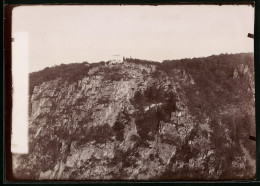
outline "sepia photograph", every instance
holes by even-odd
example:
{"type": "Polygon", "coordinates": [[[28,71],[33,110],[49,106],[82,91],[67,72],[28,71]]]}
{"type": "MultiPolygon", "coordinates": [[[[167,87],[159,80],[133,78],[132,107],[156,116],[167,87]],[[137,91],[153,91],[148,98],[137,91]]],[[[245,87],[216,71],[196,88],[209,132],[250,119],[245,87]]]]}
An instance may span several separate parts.
{"type": "Polygon", "coordinates": [[[11,145],[13,178],[20,180],[108,181],[201,181],[256,180],[256,149],[254,39],[254,22],[255,8],[251,4],[231,5],[195,5],[22,5],[14,7],[12,11],[12,105],[12,128],[11,145]]]}

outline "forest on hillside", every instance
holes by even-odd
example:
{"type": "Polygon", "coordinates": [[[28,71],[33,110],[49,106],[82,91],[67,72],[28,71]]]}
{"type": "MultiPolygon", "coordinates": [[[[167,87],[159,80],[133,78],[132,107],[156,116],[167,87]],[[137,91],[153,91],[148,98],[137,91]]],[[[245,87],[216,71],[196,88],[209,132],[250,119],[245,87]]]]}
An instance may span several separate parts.
{"type": "MultiPolygon", "coordinates": [[[[217,82],[222,81],[229,78],[233,76],[234,68],[241,64],[247,64],[251,70],[254,68],[253,57],[253,53],[243,53],[239,54],[229,54],[213,55],[208,57],[194,58],[190,59],[172,60],[165,60],[161,63],[153,61],[138,59],[128,58],[124,58],[124,62],[139,64],[144,65],[157,65],[157,70],[161,70],[165,72],[169,75],[172,73],[172,69],[176,68],[181,69],[185,69],[189,73],[191,73],[198,81],[196,82],[202,85],[213,86],[212,82],[217,82]]],[[[46,81],[49,81],[57,78],[61,78],[70,82],[76,81],[88,75],[88,70],[94,67],[104,65],[108,62],[91,63],[85,62],[81,63],[63,64],[57,66],[51,67],[47,67],[41,71],[35,72],[30,73],[29,78],[29,86],[30,84],[29,92],[31,96],[34,86],[37,86],[46,81]]]]}

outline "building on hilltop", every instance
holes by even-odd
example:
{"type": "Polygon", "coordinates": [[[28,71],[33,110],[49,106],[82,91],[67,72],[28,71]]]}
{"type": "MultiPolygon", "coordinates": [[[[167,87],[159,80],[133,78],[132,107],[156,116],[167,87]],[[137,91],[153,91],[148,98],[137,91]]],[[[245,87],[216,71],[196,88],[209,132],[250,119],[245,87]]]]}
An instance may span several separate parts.
{"type": "Polygon", "coordinates": [[[123,61],[123,57],[119,55],[113,55],[109,61],[111,63],[122,63],[123,61]]]}

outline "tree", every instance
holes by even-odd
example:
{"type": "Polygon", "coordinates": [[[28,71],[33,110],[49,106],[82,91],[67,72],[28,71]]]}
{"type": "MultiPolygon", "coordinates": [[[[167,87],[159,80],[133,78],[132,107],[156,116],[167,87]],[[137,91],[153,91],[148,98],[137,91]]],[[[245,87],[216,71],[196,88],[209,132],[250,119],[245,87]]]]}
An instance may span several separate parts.
{"type": "Polygon", "coordinates": [[[134,97],[133,101],[132,101],[136,108],[140,110],[141,111],[143,111],[144,108],[143,108],[145,101],[144,95],[139,91],[137,91],[134,96],[134,97]]]}
{"type": "Polygon", "coordinates": [[[170,94],[170,96],[167,102],[166,101],[165,109],[167,113],[169,113],[173,112],[177,110],[176,101],[177,101],[175,96],[172,92],[172,94],[170,94]]]}
{"type": "Polygon", "coordinates": [[[124,130],[125,126],[130,120],[130,118],[125,108],[123,111],[119,113],[113,127],[113,129],[116,135],[116,139],[119,141],[123,141],[124,139],[124,130]]]}

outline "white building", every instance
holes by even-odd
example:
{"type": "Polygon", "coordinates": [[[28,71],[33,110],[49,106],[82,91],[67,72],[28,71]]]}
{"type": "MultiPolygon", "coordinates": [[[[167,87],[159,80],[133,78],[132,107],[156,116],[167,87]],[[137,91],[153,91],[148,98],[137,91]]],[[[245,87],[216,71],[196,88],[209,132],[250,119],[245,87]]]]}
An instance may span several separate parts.
{"type": "Polygon", "coordinates": [[[109,61],[111,63],[122,63],[123,61],[123,57],[119,55],[113,55],[109,61]]]}

